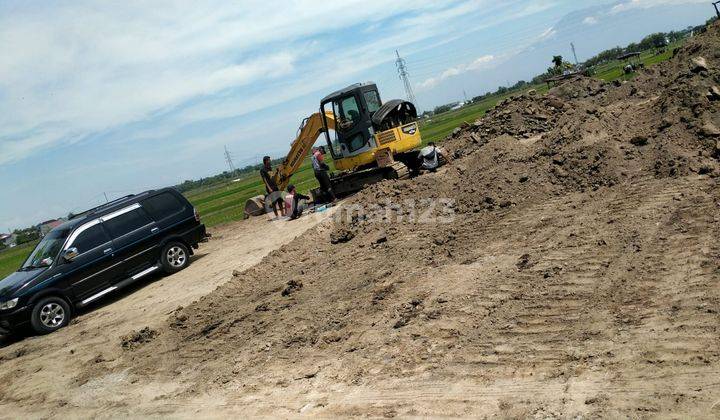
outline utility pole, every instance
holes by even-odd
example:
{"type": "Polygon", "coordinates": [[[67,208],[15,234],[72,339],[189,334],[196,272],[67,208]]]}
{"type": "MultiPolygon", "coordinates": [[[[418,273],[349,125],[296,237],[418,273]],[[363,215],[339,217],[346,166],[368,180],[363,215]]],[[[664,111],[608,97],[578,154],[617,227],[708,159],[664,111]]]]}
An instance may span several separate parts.
{"type": "Polygon", "coordinates": [[[399,76],[403,83],[406,94],[407,100],[417,106],[416,101],[409,78],[409,74],[407,70],[407,66],[406,62],[399,54],[398,50],[396,50],[396,65],[398,70],[399,76]]]}
{"type": "Polygon", "coordinates": [[[104,191],[103,194],[106,200],[106,203],[109,203],[109,200],[106,193],[104,191]]]}
{"type": "Polygon", "coordinates": [[[224,148],[224,153],[226,162],[228,165],[230,172],[233,173],[235,172],[235,168],[232,159],[232,157],[226,145],[224,148]]]}
{"type": "Polygon", "coordinates": [[[468,98],[465,90],[463,88],[463,92],[465,103],[467,103],[468,102],[468,98]]]}
{"type": "Polygon", "coordinates": [[[712,3],[715,8],[716,12],[718,18],[720,19],[720,8],[718,6],[720,3],[720,1],[716,1],[712,3]]]}
{"type": "Polygon", "coordinates": [[[571,42],[571,48],[574,58],[576,66],[579,66],[579,63],[577,58],[576,51],[574,44],[574,43],[571,42]]]}

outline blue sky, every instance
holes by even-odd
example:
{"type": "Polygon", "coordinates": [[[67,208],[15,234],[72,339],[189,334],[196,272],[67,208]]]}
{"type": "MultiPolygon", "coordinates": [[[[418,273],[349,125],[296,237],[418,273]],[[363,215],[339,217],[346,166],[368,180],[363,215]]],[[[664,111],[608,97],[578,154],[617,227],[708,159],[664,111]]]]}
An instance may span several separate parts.
{"type": "Polygon", "coordinates": [[[227,144],[238,166],[257,162],[262,155],[284,156],[301,120],[317,109],[321,96],[357,81],[376,81],[384,99],[404,96],[393,61],[396,48],[407,60],[419,107],[425,109],[462,98],[464,89],[470,97],[539,73],[549,66],[552,54],[570,55],[569,42],[575,42],[581,61],[605,48],[634,41],[651,31],[677,29],[700,23],[712,16],[712,8],[705,0],[537,1],[450,0],[441,2],[417,0],[373,1],[201,1],[45,2],[0,0],[0,175],[1,183],[0,230],[24,226],[84,209],[110,198],[225,171],[222,148],[227,144]]]}

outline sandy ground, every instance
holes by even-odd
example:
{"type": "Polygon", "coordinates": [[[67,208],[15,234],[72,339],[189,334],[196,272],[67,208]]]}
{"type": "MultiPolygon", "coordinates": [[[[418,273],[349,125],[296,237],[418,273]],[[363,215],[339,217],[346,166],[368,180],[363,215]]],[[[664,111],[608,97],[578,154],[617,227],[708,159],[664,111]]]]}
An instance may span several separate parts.
{"type": "Polygon", "coordinates": [[[112,366],[115,358],[122,353],[122,337],[144,328],[155,328],[164,322],[168,315],[179,307],[188,305],[233,278],[233,271],[243,270],[259,262],[266,255],[332,215],[332,211],[305,216],[293,222],[279,221],[270,222],[264,217],[255,218],[210,230],[213,236],[210,242],[201,245],[187,269],[170,277],[157,276],[121,291],[84,310],[68,327],[54,334],[24,338],[0,347],[0,418],[47,417],[57,415],[85,416],[100,415],[114,416],[120,413],[102,410],[106,404],[120,401],[141,410],[144,403],[155,407],[165,405],[152,401],[158,396],[174,388],[174,384],[134,384],[129,382],[126,375],[116,373],[89,381],[82,375],[88,365],[112,366]]]}

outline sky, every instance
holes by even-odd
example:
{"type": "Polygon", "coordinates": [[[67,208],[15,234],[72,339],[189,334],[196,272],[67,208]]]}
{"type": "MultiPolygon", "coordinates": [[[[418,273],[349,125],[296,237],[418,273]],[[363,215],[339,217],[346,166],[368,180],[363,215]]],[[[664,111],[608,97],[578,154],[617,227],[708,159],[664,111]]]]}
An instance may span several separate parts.
{"type": "Polygon", "coordinates": [[[227,145],[237,167],[258,163],[263,154],[281,158],[286,153],[302,119],[316,111],[323,95],[359,81],[376,81],[383,100],[405,97],[395,64],[395,49],[405,58],[420,110],[484,93],[545,71],[555,53],[571,58],[570,41],[575,44],[580,62],[604,49],[638,40],[650,32],[678,29],[704,22],[715,13],[707,0],[533,0],[448,0],[444,1],[406,0],[338,0],[331,2],[299,0],[270,3],[266,1],[125,1],[121,2],[0,0],[0,231],[26,226],[98,205],[106,199],[216,174],[228,169],[222,152],[227,145]]]}

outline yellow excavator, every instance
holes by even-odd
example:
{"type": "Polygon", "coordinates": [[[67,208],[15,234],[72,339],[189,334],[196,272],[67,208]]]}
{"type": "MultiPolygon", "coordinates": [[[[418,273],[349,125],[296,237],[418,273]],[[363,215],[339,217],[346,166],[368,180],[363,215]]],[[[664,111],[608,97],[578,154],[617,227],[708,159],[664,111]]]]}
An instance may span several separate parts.
{"type": "MultiPolygon", "coordinates": [[[[330,94],[321,100],[319,111],[304,119],[288,154],[271,176],[281,192],[288,186],[291,177],[300,167],[320,135],[324,134],[327,148],[332,156],[337,172],[331,175],[331,185],[336,196],[344,196],[360,190],[370,184],[386,179],[406,179],[420,164],[417,149],[421,142],[416,109],[412,103],[398,99],[382,102],[376,84],[369,82],[355,84],[330,94]]],[[[256,196],[246,203],[245,211],[247,215],[265,214],[264,196],[256,196]]],[[[319,201],[318,191],[314,190],[312,194],[315,201],[319,201]]]]}

